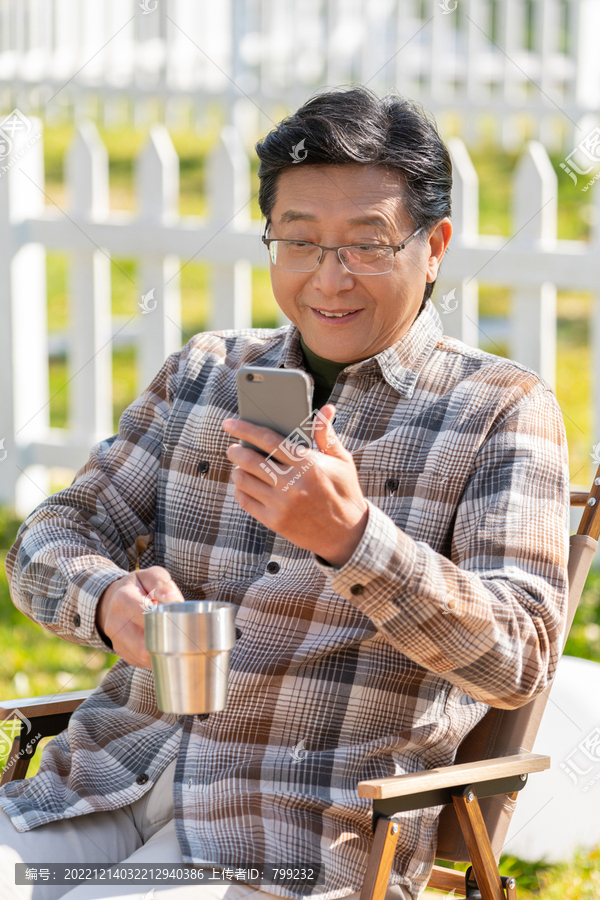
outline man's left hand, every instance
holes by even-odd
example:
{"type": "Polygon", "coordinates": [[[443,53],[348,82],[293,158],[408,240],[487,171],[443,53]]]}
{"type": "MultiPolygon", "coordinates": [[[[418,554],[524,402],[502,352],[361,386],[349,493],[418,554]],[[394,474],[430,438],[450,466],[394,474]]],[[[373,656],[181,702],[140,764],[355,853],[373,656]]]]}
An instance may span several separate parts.
{"type": "Polygon", "coordinates": [[[235,438],[246,440],[273,456],[275,466],[269,467],[269,461],[252,449],[234,443],[227,448],[227,456],[235,465],[232,475],[235,499],[243,509],[268,528],[302,549],[312,551],[333,566],[340,567],[349,560],[361,539],[367,524],[368,506],[360,487],[354,461],[339,441],[331,423],[335,415],[335,406],[327,403],[321,410],[314,438],[319,450],[306,448],[303,454],[294,452],[300,458],[292,460],[279,449],[283,439],[276,431],[236,419],[225,419],[222,427],[235,438]],[[289,472],[283,475],[278,473],[289,468],[289,472]],[[267,473],[276,469],[277,475],[267,473]]]}

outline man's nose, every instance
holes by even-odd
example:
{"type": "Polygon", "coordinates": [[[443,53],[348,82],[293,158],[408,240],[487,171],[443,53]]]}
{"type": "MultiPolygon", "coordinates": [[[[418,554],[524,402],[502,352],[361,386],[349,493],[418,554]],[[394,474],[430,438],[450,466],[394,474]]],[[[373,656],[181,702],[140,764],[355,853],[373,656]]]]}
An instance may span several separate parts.
{"type": "Polygon", "coordinates": [[[326,295],[336,295],[340,290],[347,289],[353,285],[354,281],[354,276],[346,270],[340,261],[337,252],[333,250],[325,250],[320,264],[313,275],[312,281],[314,286],[326,295]]]}

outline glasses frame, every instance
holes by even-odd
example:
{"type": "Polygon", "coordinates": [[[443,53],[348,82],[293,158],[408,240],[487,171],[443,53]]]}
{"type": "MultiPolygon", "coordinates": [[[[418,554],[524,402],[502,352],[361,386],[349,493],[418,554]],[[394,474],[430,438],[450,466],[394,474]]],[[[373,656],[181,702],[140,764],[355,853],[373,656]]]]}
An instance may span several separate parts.
{"type": "Polygon", "coordinates": [[[305,274],[316,271],[322,261],[324,254],[327,250],[336,251],[339,261],[346,270],[351,274],[362,276],[367,276],[384,274],[388,274],[393,268],[396,254],[403,249],[423,230],[424,226],[421,225],[399,245],[394,245],[363,242],[364,243],[353,245],[344,245],[337,247],[328,247],[308,241],[301,241],[301,243],[309,244],[320,249],[320,256],[315,266],[309,270],[300,270],[290,269],[280,266],[273,262],[270,250],[270,244],[276,241],[291,243],[298,243],[298,240],[288,239],[266,238],[266,228],[261,240],[267,246],[271,263],[284,271],[288,271],[299,272],[305,274]],[[350,271],[341,258],[340,254],[340,250],[358,248],[364,246],[371,246],[383,248],[391,248],[394,252],[392,260],[392,267],[386,272],[355,273],[350,271]]]}

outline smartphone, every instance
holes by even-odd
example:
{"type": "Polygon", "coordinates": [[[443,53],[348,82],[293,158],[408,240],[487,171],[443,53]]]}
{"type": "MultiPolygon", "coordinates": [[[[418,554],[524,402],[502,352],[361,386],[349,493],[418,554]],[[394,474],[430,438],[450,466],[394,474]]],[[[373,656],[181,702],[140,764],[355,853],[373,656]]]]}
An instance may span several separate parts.
{"type": "MultiPolygon", "coordinates": [[[[239,414],[241,419],[272,429],[294,443],[312,446],[312,419],[311,415],[312,383],[307,373],[300,369],[273,368],[253,366],[246,366],[239,369],[236,375],[239,414]]],[[[266,456],[266,452],[248,442],[241,440],[241,445],[256,450],[266,456]]]]}

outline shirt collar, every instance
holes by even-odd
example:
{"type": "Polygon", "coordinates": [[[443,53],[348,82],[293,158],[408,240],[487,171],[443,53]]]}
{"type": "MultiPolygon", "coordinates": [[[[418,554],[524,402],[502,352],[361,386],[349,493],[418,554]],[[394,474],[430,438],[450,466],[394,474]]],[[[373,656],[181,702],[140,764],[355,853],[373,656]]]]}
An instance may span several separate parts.
{"type": "MultiPolygon", "coordinates": [[[[405,335],[392,345],[374,356],[346,367],[343,372],[367,374],[380,372],[386,381],[403,397],[408,400],[412,398],[419,374],[432,352],[443,332],[441,319],[430,298],[424,308],[405,335]]],[[[277,365],[286,368],[304,368],[305,364],[299,338],[300,333],[297,327],[292,324],[286,334],[277,365]]]]}

